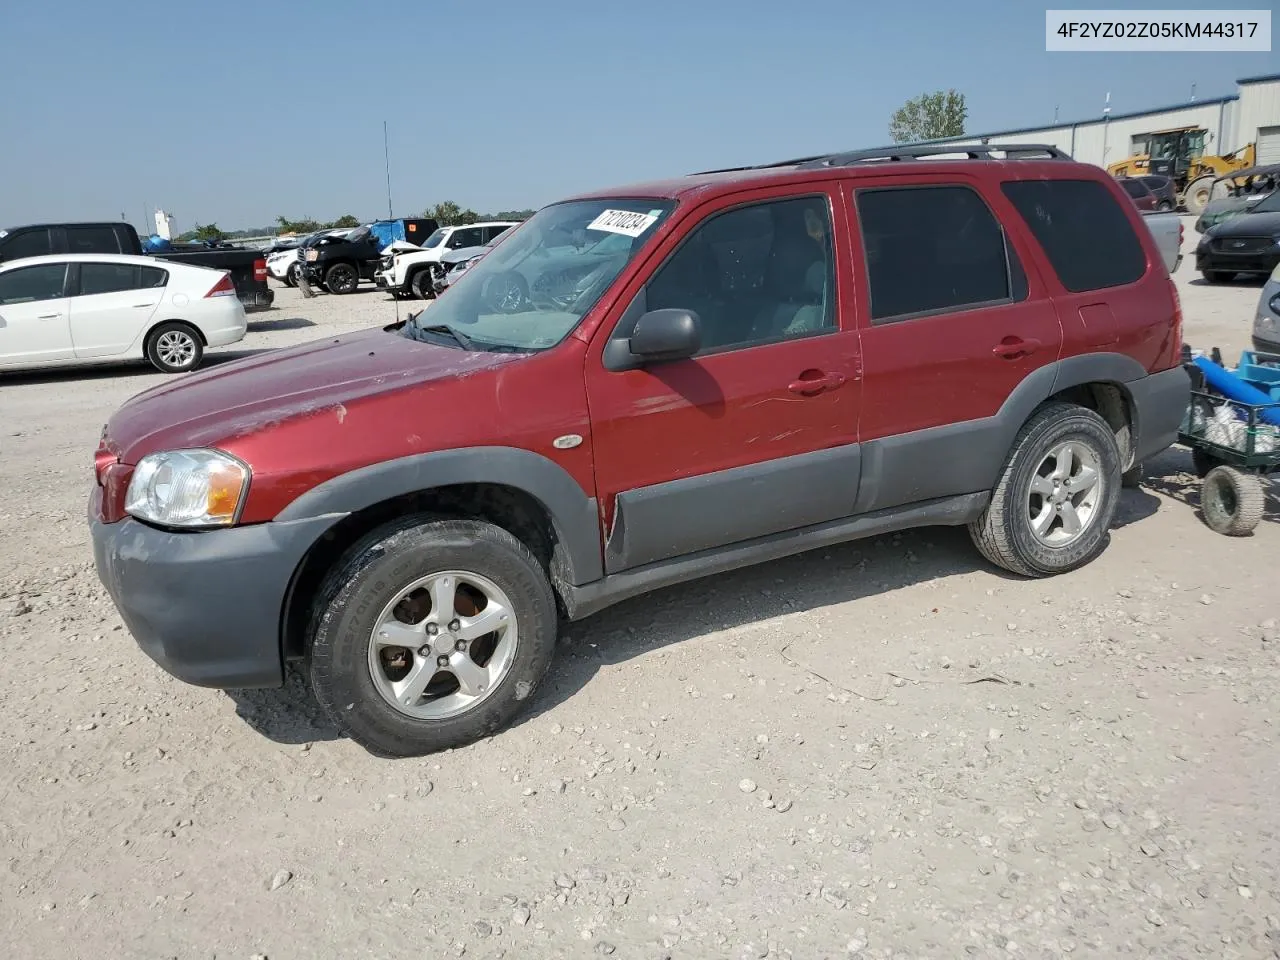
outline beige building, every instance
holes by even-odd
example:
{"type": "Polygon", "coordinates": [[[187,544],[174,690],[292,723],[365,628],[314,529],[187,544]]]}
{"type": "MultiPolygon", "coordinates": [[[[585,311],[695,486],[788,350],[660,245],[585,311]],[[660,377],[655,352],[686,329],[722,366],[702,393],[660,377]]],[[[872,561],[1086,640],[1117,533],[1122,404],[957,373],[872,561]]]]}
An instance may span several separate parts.
{"type": "Polygon", "coordinates": [[[1205,131],[1205,154],[1230,154],[1252,143],[1256,144],[1257,164],[1280,163],[1280,74],[1239,79],[1235,95],[1193,101],[1144,111],[1113,114],[1070,123],[966,135],[935,142],[961,144],[987,142],[1051,144],[1080,161],[1105,166],[1146,150],[1146,138],[1153,133],[1192,126],[1205,131]]]}

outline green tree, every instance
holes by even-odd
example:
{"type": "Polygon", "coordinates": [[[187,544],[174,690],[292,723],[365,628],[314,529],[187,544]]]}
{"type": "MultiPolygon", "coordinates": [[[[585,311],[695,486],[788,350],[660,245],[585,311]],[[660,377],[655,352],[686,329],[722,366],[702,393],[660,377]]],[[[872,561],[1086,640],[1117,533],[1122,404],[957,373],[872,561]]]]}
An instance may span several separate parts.
{"type": "Polygon", "coordinates": [[[360,226],[361,222],[355,217],[349,214],[345,214],[334,221],[329,225],[333,228],[345,228],[352,229],[360,226]]]}
{"type": "Polygon", "coordinates": [[[893,114],[889,126],[889,133],[895,143],[926,141],[964,135],[967,116],[965,95],[952,89],[923,94],[908,101],[893,114]]]}
{"type": "Polygon", "coordinates": [[[289,233],[306,234],[315,232],[323,228],[322,224],[310,218],[294,221],[282,216],[277,216],[276,221],[280,233],[289,233]]]}
{"type": "Polygon", "coordinates": [[[455,201],[441,201],[432,207],[428,207],[423,213],[424,218],[435,219],[440,226],[453,226],[462,222],[463,211],[455,201]]]}
{"type": "Polygon", "coordinates": [[[219,241],[225,239],[227,235],[214,224],[203,225],[197,224],[194,230],[189,232],[190,236],[197,241],[219,241]]]}

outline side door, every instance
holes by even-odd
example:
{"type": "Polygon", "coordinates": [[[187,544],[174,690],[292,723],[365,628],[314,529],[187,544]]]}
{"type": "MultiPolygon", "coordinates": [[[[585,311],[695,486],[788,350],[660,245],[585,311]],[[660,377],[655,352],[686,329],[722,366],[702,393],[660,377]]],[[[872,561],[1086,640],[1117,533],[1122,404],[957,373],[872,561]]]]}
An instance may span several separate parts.
{"type": "Polygon", "coordinates": [[[1027,378],[1039,375],[1049,385],[1064,342],[1061,325],[1043,279],[1023,264],[1033,263],[1027,238],[1004,197],[961,175],[887,176],[846,182],[859,251],[855,261],[861,319],[864,378],[860,439],[863,444],[863,481],[857,505],[861,513],[990,488],[988,477],[1008,453],[997,416],[1005,403],[1027,378]]]}
{"type": "Polygon", "coordinates": [[[69,302],[71,336],[76,358],[89,358],[119,355],[127,351],[142,335],[164,296],[169,272],[161,268],[109,262],[82,262],[72,265],[71,296],[69,302]]]}
{"type": "Polygon", "coordinates": [[[67,267],[66,263],[41,263],[37,265],[13,268],[0,273],[0,365],[36,363],[73,358],[73,351],[68,318],[68,301],[66,297],[67,267]]]}
{"type": "Polygon", "coordinates": [[[847,516],[853,511],[859,480],[858,422],[860,389],[858,335],[849,323],[847,270],[837,269],[849,256],[848,238],[835,211],[836,193],[828,183],[759,190],[720,199],[699,210],[687,229],[674,231],[654,254],[655,271],[635,277],[598,329],[588,356],[586,376],[597,489],[606,531],[605,570],[611,573],[847,516]],[[644,312],[673,308],[691,311],[698,317],[702,345],[695,357],[628,369],[610,369],[605,348],[626,341],[644,312]]]}

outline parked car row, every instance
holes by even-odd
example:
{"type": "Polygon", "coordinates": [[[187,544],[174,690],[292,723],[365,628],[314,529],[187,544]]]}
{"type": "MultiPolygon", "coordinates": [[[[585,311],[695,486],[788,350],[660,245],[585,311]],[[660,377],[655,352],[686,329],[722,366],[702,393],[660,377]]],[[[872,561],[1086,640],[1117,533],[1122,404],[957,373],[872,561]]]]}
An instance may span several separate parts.
{"type": "Polygon", "coordinates": [[[518,224],[514,221],[494,221],[466,225],[442,227],[436,230],[419,246],[393,244],[381,259],[380,267],[375,276],[375,284],[397,296],[411,296],[422,300],[434,297],[441,289],[447,266],[462,262],[455,255],[460,251],[477,249],[494,240],[518,224]]]}

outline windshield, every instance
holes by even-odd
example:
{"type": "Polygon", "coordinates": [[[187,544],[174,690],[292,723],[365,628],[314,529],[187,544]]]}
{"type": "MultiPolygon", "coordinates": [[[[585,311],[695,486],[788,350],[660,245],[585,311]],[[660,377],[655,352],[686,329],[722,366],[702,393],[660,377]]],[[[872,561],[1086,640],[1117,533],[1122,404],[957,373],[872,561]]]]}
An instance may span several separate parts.
{"type": "Polygon", "coordinates": [[[569,202],[546,207],[520,226],[505,232],[498,243],[423,313],[404,327],[404,335],[423,340],[433,327],[448,331],[430,336],[457,342],[456,332],[477,349],[543,350],[556,345],[576,327],[630,260],[656,232],[675,204],[666,200],[612,198],[569,202]]]}
{"type": "Polygon", "coordinates": [[[1252,213],[1275,213],[1280,212],[1280,191],[1276,191],[1271,193],[1252,207],[1252,213]]]}
{"type": "Polygon", "coordinates": [[[439,246],[443,241],[447,232],[442,228],[435,231],[420,245],[424,249],[429,249],[439,246]]]}

